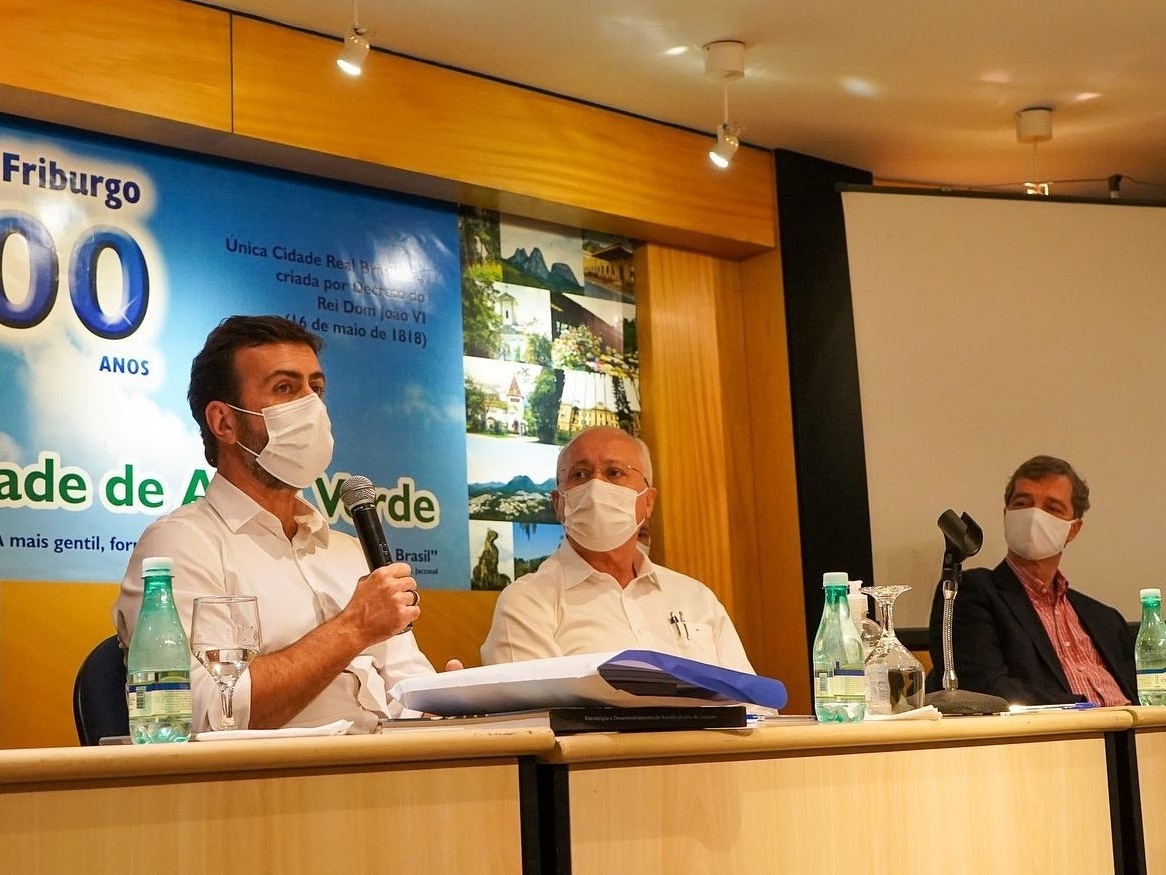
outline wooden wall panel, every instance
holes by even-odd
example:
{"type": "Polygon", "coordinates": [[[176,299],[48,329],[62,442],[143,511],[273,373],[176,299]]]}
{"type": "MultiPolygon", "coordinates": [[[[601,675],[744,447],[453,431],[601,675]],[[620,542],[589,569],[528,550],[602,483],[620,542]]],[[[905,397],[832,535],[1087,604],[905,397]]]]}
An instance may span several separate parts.
{"type": "Polygon", "coordinates": [[[731,385],[737,368],[732,360],[741,347],[739,270],[734,262],[658,246],[641,246],[637,253],[638,328],[643,366],[641,393],[644,409],[644,436],[653,452],[655,480],[660,492],[652,526],[652,554],[666,565],[697,578],[714,590],[734,620],[752,658],[757,658],[762,641],[754,618],[744,610],[756,573],[756,529],[752,519],[752,465],[748,457],[746,424],[736,417],[742,407],[741,386],[731,385]]]}
{"type": "Polygon", "coordinates": [[[763,660],[757,670],[782,678],[790,694],[789,713],[810,713],[810,672],[805,643],[806,637],[790,384],[780,255],[775,251],[740,262],[745,372],[741,379],[747,387],[754,499],[751,511],[756,519],[761,575],[749,607],[765,620],[761,631],[763,660]]]}
{"type": "Polygon", "coordinates": [[[450,658],[458,658],[466,668],[481,664],[479,649],[490,629],[497,592],[471,592],[451,590],[422,590],[422,615],[415,625],[414,633],[419,646],[437,670],[442,671],[450,658]]]}
{"type": "Polygon", "coordinates": [[[538,211],[532,202],[542,203],[544,216],[583,227],[692,246],[709,246],[737,256],[775,246],[774,190],[771,154],[756,149],[741,148],[728,172],[717,171],[706,158],[709,137],[552,96],[378,52],[370,54],[361,77],[353,79],[336,71],[337,41],[244,19],[234,20],[235,132],[242,136],[326,154],[338,155],[432,179],[433,186],[418,192],[466,203],[480,203],[483,190],[490,193],[488,205],[523,215],[538,211]],[[553,205],[570,207],[570,213],[545,213],[553,205]]]}
{"type": "Polygon", "coordinates": [[[652,449],[660,496],[652,525],[652,552],[662,563],[702,580],[716,592],[733,618],[756,670],[784,681],[790,693],[789,713],[809,713],[809,682],[806,661],[792,434],[779,259],[770,253],[740,263],[649,244],[637,250],[638,318],[643,370],[644,436],[652,449]]]}
{"type": "MultiPolygon", "coordinates": [[[[653,453],[655,484],[660,491],[652,522],[652,555],[675,569],[701,580],[714,590],[736,620],[734,583],[736,571],[728,506],[736,498],[726,443],[726,402],[718,320],[722,309],[739,308],[736,264],[708,256],[648,244],[637,249],[637,323],[642,370],[643,435],[653,453]]],[[[749,465],[733,468],[733,477],[748,476],[749,465]]],[[[741,536],[742,541],[752,536],[748,531],[741,536]]]]}
{"type": "Polygon", "coordinates": [[[224,131],[230,130],[230,15],[195,3],[151,0],[54,0],[42,4],[23,0],[0,0],[0,19],[4,33],[0,61],[0,110],[18,97],[4,87],[36,92],[224,131]]]}
{"type": "Polygon", "coordinates": [[[94,645],[114,633],[112,607],[118,592],[117,584],[0,581],[0,748],[70,746],[78,744],[72,714],[72,686],[79,666],[94,645]]]}

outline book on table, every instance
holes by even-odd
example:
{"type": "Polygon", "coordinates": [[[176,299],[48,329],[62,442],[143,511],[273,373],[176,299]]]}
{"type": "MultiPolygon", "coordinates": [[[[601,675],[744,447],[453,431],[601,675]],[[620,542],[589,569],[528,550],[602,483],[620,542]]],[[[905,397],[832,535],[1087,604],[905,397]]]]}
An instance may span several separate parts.
{"type": "Polygon", "coordinates": [[[496,730],[548,728],[558,735],[586,732],[635,732],[700,729],[742,729],[750,725],[745,705],[659,706],[629,706],[585,705],[479,715],[412,717],[384,720],[380,725],[380,732],[415,729],[429,730],[436,728],[474,728],[496,730]]]}

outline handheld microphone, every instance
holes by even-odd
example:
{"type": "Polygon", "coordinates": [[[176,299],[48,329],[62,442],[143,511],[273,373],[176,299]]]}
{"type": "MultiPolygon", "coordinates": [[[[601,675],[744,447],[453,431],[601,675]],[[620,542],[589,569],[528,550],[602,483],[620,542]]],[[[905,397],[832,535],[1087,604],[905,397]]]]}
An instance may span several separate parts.
{"type": "Polygon", "coordinates": [[[353,475],[348,478],[341,489],[340,498],[350,515],[370,571],[392,564],[391,555],[375,505],[376,491],[371,481],[366,477],[353,475]]]}

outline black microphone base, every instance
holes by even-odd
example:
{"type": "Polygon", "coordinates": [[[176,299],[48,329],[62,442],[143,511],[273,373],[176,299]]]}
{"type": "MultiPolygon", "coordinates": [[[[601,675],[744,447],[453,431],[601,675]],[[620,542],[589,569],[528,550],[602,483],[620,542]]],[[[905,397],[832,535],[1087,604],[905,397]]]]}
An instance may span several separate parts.
{"type": "Polygon", "coordinates": [[[925,701],[927,705],[933,706],[944,715],[963,716],[993,714],[1008,711],[1009,703],[1003,698],[991,695],[956,689],[957,690],[941,690],[927,695],[925,701]]]}

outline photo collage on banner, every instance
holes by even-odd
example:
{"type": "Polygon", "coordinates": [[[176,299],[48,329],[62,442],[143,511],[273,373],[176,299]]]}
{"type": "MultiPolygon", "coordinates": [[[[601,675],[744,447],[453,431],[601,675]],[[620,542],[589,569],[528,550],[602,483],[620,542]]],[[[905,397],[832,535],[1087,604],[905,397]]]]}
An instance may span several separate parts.
{"type": "Polygon", "coordinates": [[[471,590],[496,590],[536,568],[556,549],[563,535],[551,502],[558,451],[569,439],[591,425],[611,425],[637,435],[641,430],[632,243],[628,239],[504,216],[490,211],[462,208],[459,219],[461,265],[471,590]]]}

